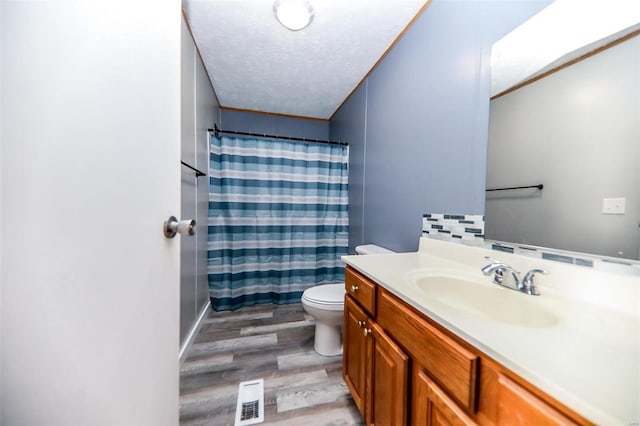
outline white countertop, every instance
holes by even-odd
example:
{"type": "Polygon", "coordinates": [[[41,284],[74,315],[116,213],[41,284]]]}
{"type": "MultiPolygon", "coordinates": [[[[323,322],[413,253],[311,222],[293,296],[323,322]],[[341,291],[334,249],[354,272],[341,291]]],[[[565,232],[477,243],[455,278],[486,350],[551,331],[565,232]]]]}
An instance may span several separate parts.
{"type": "Polygon", "coordinates": [[[509,369],[593,422],[602,425],[620,424],[640,424],[640,277],[616,275],[565,264],[422,238],[420,252],[392,254],[341,257],[347,263],[509,369]],[[512,293],[520,302],[552,312],[559,320],[551,326],[530,327],[502,322],[428,297],[412,278],[432,271],[477,277],[481,284],[512,293]],[[536,267],[550,271],[549,275],[535,277],[542,296],[531,296],[495,285],[479,269],[487,264],[484,255],[489,255],[523,272],[536,267]]]}

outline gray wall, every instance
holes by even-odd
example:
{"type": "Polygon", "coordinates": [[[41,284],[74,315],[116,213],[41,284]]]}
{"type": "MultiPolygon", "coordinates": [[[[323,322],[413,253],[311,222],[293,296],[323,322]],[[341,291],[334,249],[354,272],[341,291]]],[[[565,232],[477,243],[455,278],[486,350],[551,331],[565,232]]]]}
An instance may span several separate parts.
{"type": "MultiPolygon", "coordinates": [[[[180,236],[181,250],[180,336],[181,359],[188,346],[189,339],[197,326],[197,321],[209,301],[207,269],[208,201],[209,186],[207,177],[196,178],[194,172],[183,166],[181,177],[181,219],[196,219],[197,227],[195,236],[180,236]]],[[[182,21],[181,50],[181,157],[183,161],[208,174],[208,129],[213,127],[215,122],[220,122],[219,103],[214,92],[203,64],[187,26],[183,17],[182,21]]]]}
{"type": "Polygon", "coordinates": [[[329,135],[329,122],[320,120],[307,119],[244,111],[222,109],[221,114],[222,126],[219,121],[217,125],[226,130],[230,130],[271,134],[282,136],[290,136],[323,139],[328,139],[329,135]]]}
{"type": "Polygon", "coordinates": [[[625,258],[638,259],[640,247],[640,107],[638,100],[640,85],[640,37],[636,37],[491,102],[491,115],[488,186],[493,187],[545,184],[544,190],[492,193],[487,198],[486,235],[493,239],[625,258]],[[622,215],[602,215],[602,199],[626,197],[626,213],[622,215]]]}
{"type": "Polygon", "coordinates": [[[398,251],[416,251],[421,231],[422,213],[484,214],[486,158],[489,106],[489,57],[491,44],[546,6],[551,1],[458,1],[434,0],[395,47],[333,117],[330,126],[330,138],[348,141],[351,145],[350,193],[351,247],[364,243],[373,243],[398,251]]]}
{"type": "Polygon", "coordinates": [[[351,96],[348,101],[333,117],[331,121],[331,137],[337,139],[349,142],[349,253],[355,253],[355,246],[371,241],[365,239],[364,225],[365,221],[365,208],[364,189],[365,177],[366,141],[367,97],[368,81],[365,80],[361,85],[351,96]]]}

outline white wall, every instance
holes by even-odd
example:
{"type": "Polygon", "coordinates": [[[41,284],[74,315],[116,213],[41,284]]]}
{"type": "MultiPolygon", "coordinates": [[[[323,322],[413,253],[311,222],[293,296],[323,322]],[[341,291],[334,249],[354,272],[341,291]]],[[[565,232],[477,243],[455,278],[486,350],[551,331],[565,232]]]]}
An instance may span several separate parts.
{"type": "Polygon", "coordinates": [[[45,2],[3,1],[0,33],[2,38],[1,127],[1,225],[2,231],[0,401],[2,401],[1,425],[176,425],[178,421],[178,357],[179,238],[168,240],[162,235],[162,221],[180,209],[180,0],[125,2],[45,2]]]}
{"type": "Polygon", "coordinates": [[[639,259],[640,241],[640,37],[636,37],[491,102],[487,188],[544,183],[543,191],[532,190],[488,193],[486,206],[486,233],[488,238],[604,255],[639,259]],[[626,196],[626,215],[602,215],[602,199],[626,196]]]}
{"type": "MultiPolygon", "coordinates": [[[[208,176],[196,178],[193,172],[183,166],[182,175],[182,218],[196,218],[197,228],[195,236],[181,239],[181,295],[180,300],[181,312],[180,331],[181,355],[187,349],[189,342],[197,327],[197,321],[208,302],[207,252],[208,206],[209,187],[208,176]]],[[[208,174],[208,129],[214,127],[215,122],[220,122],[219,104],[186,22],[183,17],[182,22],[181,82],[182,89],[181,104],[182,124],[181,128],[182,148],[182,160],[208,174]]]]}

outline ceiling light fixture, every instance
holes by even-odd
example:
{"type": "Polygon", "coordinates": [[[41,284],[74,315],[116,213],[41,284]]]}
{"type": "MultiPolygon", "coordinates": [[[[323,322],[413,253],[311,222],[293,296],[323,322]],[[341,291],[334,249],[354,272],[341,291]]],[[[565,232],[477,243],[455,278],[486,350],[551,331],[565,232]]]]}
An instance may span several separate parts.
{"type": "Polygon", "coordinates": [[[314,16],[314,11],[308,0],[276,0],[273,7],[273,12],[278,21],[286,28],[292,31],[298,31],[303,29],[309,25],[312,21],[314,16]]]}

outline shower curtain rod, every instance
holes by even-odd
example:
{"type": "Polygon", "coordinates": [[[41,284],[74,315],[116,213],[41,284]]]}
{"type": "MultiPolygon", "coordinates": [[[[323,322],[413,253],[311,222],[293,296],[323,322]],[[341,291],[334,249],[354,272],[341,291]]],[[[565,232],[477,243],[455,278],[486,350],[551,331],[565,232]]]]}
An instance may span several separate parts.
{"type": "Polygon", "coordinates": [[[208,131],[216,133],[215,134],[217,138],[220,133],[230,134],[250,136],[264,138],[279,139],[286,140],[328,144],[335,145],[348,146],[348,143],[339,141],[335,141],[319,139],[298,137],[286,136],[282,136],[260,133],[246,132],[240,131],[224,130],[220,129],[215,125],[214,129],[208,129],[208,131]]]}

